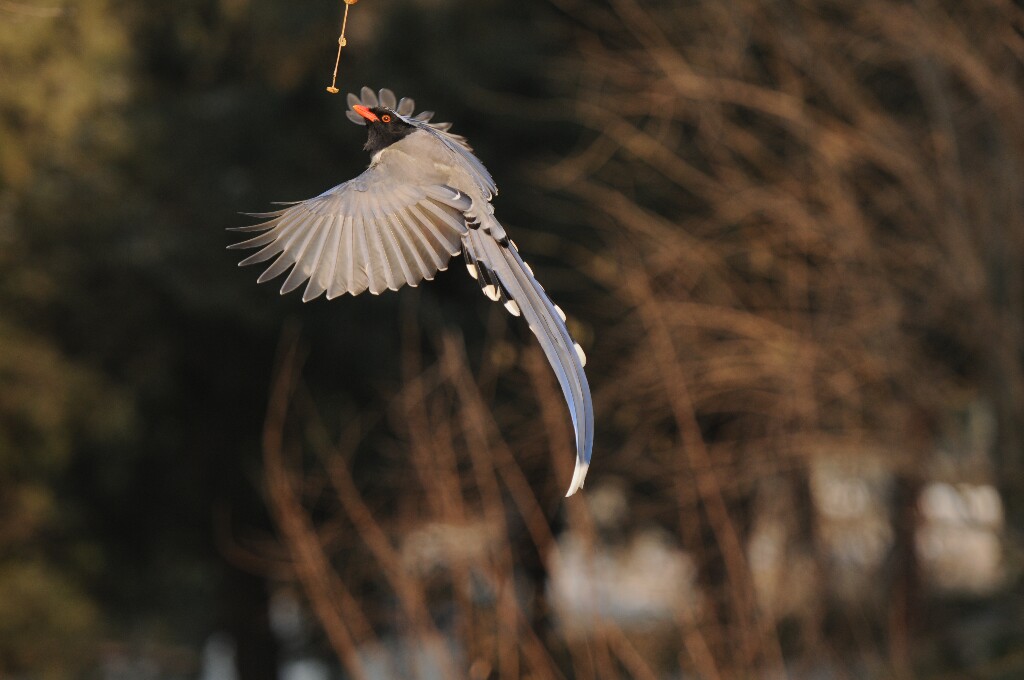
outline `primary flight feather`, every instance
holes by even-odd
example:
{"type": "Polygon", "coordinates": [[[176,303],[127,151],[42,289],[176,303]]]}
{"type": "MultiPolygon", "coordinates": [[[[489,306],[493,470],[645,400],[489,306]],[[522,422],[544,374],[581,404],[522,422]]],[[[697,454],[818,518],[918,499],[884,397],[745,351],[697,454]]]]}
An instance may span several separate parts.
{"type": "Polygon", "coordinates": [[[438,271],[446,269],[451,257],[463,252],[468,270],[488,298],[502,302],[511,315],[523,317],[538,340],[557,377],[570,411],[576,439],[576,465],[567,496],[582,488],[590,462],[593,439],[593,406],[584,367],[586,355],[570,336],[561,309],[552,302],[495,217],[491,201],[498,191],[494,181],[462,136],[449,133],[449,123],[431,123],[432,112],[415,113],[414,101],[405,97],[399,102],[389,89],[375,92],[364,86],[359,97],[349,94],[349,119],[368,128],[365,149],[371,153],[371,163],[362,174],[315,197],[269,213],[255,214],[267,221],[235,230],[261,233],[230,248],[260,248],[239,265],[272,262],[259,278],[259,283],[289,272],[281,288],[282,295],[306,284],[302,298],[305,302],[325,294],[328,299],[347,293],[355,295],[367,290],[375,294],[432,279],[438,271]]]}

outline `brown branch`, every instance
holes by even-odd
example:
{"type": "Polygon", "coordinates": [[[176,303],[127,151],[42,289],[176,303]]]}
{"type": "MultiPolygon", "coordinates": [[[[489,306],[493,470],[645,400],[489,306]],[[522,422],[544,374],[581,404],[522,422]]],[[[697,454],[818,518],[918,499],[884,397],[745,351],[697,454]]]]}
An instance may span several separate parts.
{"type": "Polygon", "coordinates": [[[733,523],[711,459],[704,442],[687,386],[687,378],[683,371],[671,336],[662,318],[642,265],[635,267],[636,273],[625,280],[627,291],[634,299],[644,321],[653,357],[659,366],[665,391],[681,436],[681,445],[689,462],[689,471],[693,475],[711,526],[722,552],[736,612],[748,650],[752,651],[755,630],[763,652],[781,678],[785,668],[780,647],[772,627],[758,615],[752,578],[743,545],[733,523]]]}
{"type": "Polygon", "coordinates": [[[367,680],[366,672],[359,657],[353,632],[360,633],[360,639],[369,639],[372,630],[345,586],[334,573],[318,540],[314,529],[295,492],[295,487],[282,456],[285,423],[289,404],[298,379],[297,340],[292,336],[283,341],[283,353],[272,388],[263,436],[264,474],[273,516],[291,553],[296,575],[336,655],[351,676],[357,680],[367,680]]]}

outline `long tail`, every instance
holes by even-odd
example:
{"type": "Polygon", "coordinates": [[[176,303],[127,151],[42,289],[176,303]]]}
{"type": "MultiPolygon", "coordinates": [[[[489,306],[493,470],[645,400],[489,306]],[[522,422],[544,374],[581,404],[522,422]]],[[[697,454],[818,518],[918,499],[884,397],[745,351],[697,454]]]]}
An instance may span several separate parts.
{"type": "Polygon", "coordinates": [[[510,313],[523,316],[536,336],[557,377],[570,411],[576,439],[576,465],[567,496],[571,496],[583,486],[591,458],[594,428],[593,407],[589,385],[584,370],[585,356],[581,348],[572,339],[565,324],[564,315],[548,296],[503,230],[495,223],[491,229],[475,228],[463,236],[464,252],[470,274],[477,279],[489,299],[503,302],[510,313]]]}

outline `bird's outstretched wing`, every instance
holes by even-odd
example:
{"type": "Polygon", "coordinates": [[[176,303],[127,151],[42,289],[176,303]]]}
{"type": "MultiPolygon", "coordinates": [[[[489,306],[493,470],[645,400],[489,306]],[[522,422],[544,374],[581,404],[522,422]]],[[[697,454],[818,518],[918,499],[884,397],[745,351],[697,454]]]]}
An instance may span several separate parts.
{"type": "Polygon", "coordinates": [[[522,315],[537,338],[556,375],[569,408],[574,428],[577,452],[575,470],[567,495],[571,496],[583,485],[591,459],[594,431],[593,407],[589,385],[584,370],[585,356],[581,348],[572,339],[566,326],[563,313],[550,299],[511,241],[500,243],[479,228],[466,233],[463,239],[467,264],[471,275],[478,280],[487,296],[493,300],[502,302],[513,315],[522,315]]]}
{"type": "Polygon", "coordinates": [[[470,199],[460,192],[442,184],[417,185],[409,182],[407,173],[393,167],[385,153],[379,161],[357,177],[318,196],[274,212],[251,215],[270,219],[259,224],[234,229],[243,232],[262,231],[260,235],[229,247],[234,249],[261,248],[258,252],[241,261],[239,266],[275,260],[258,279],[262,283],[291,269],[281,288],[282,295],[308,281],[302,300],[308,301],[326,292],[328,299],[347,293],[355,295],[367,290],[375,294],[432,279],[437,271],[446,269],[450,257],[462,250],[461,237],[467,231],[462,214],[471,204],[470,199]]]}

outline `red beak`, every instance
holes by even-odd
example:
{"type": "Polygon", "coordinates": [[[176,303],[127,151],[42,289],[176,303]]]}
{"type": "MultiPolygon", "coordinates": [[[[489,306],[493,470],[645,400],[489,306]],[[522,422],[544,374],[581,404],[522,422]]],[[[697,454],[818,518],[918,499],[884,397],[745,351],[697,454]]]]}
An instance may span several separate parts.
{"type": "Polygon", "coordinates": [[[378,116],[376,115],[366,107],[362,105],[357,104],[352,107],[355,112],[367,120],[373,122],[379,122],[378,116]]]}

